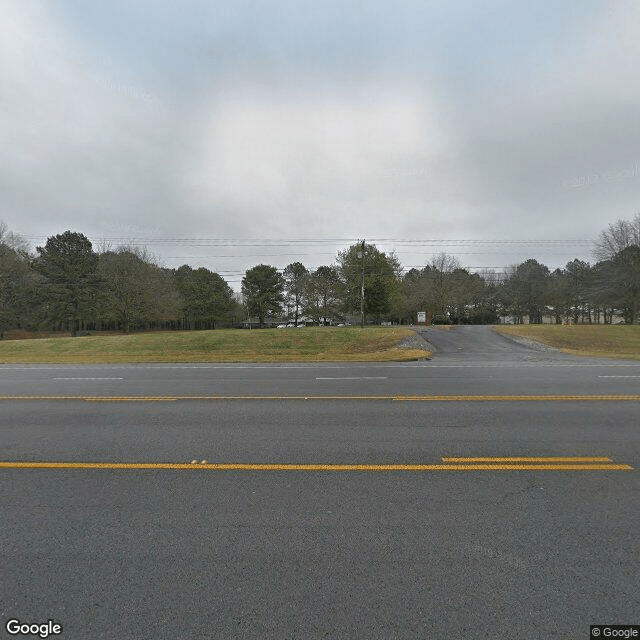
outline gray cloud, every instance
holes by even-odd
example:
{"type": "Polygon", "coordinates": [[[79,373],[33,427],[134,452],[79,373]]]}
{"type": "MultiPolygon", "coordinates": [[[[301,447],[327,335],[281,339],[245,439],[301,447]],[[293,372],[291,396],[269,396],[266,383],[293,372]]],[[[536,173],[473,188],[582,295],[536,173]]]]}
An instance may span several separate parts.
{"type": "MultiPolygon", "coordinates": [[[[154,3],[77,5],[69,1],[55,9],[38,1],[1,6],[0,77],[0,142],[12,152],[0,158],[1,217],[13,231],[40,237],[72,228],[94,238],[399,238],[532,239],[593,238],[610,222],[638,210],[640,129],[636,124],[640,93],[635,77],[640,51],[633,27],[640,16],[633,2],[585,3],[579,15],[566,2],[552,10],[499,2],[484,5],[401,3],[391,11],[387,5],[350,3],[193,3],[177,10],[157,7],[154,3]]],[[[171,266],[186,261],[236,273],[257,262],[253,253],[243,258],[224,258],[222,250],[152,246],[171,266]]],[[[529,256],[535,249],[475,251],[468,247],[461,261],[470,266],[501,266],[529,256]]],[[[405,244],[398,252],[406,265],[424,264],[439,247],[409,251],[405,244]]],[[[565,247],[554,256],[534,255],[554,267],[575,256],[575,247],[565,247]]],[[[307,258],[310,266],[329,261],[335,247],[328,242],[319,256],[307,258]]],[[[282,266],[297,257],[282,254],[270,262],[282,266]]]]}

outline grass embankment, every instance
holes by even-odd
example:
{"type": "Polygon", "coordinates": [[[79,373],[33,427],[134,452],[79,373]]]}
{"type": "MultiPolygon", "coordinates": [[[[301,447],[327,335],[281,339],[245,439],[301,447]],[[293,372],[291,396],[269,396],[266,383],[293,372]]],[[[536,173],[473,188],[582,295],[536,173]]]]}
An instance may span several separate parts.
{"type": "Polygon", "coordinates": [[[514,335],[534,339],[570,354],[588,356],[636,359],[640,359],[640,326],[636,325],[528,325],[506,326],[494,326],[497,332],[509,335],[514,335]]]}
{"type": "Polygon", "coordinates": [[[364,329],[355,327],[334,328],[326,327],[308,327],[303,329],[281,329],[247,330],[231,329],[208,331],[140,333],[136,334],[0,341],[0,363],[108,363],[179,362],[296,362],[319,361],[404,361],[427,357],[430,353],[419,349],[398,347],[398,343],[415,333],[408,328],[368,327],[364,329]]]}

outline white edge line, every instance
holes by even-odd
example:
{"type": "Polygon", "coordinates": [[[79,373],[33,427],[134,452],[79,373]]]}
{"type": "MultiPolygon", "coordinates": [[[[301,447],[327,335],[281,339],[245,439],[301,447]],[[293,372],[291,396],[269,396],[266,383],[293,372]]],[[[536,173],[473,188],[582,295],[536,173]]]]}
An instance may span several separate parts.
{"type": "Polygon", "coordinates": [[[316,377],[315,380],[385,380],[389,378],[386,376],[354,376],[350,377],[316,377]]]}

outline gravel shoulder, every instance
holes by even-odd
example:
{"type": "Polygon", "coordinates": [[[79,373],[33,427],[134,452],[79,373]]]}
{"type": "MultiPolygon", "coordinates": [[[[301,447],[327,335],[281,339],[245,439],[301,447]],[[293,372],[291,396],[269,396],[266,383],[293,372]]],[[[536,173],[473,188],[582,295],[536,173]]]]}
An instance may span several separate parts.
{"type": "Polygon", "coordinates": [[[435,350],[435,347],[423,337],[423,336],[416,332],[414,335],[408,336],[398,343],[398,348],[409,348],[421,350],[429,353],[429,354],[435,350]]]}
{"type": "Polygon", "coordinates": [[[525,337],[512,335],[494,331],[495,334],[512,342],[526,347],[530,349],[542,352],[552,352],[561,353],[561,350],[533,339],[525,337]]]}

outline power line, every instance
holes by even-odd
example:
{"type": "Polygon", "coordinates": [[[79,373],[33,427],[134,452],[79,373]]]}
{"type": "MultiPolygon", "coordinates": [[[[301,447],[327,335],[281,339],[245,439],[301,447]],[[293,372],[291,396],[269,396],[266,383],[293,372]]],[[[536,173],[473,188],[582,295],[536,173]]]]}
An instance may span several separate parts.
{"type": "MultiPolygon", "coordinates": [[[[194,246],[270,246],[268,247],[322,244],[336,244],[357,243],[360,239],[352,238],[290,239],[279,239],[219,238],[158,238],[141,236],[137,237],[113,237],[99,236],[95,242],[112,242],[129,244],[138,242],[152,244],[176,244],[194,246]]],[[[373,238],[368,240],[368,244],[380,242],[402,245],[419,246],[446,245],[454,246],[470,244],[523,245],[592,245],[594,240],[588,239],[433,239],[373,238]]],[[[22,236],[26,239],[33,240],[47,239],[47,236],[22,236]]]]}

